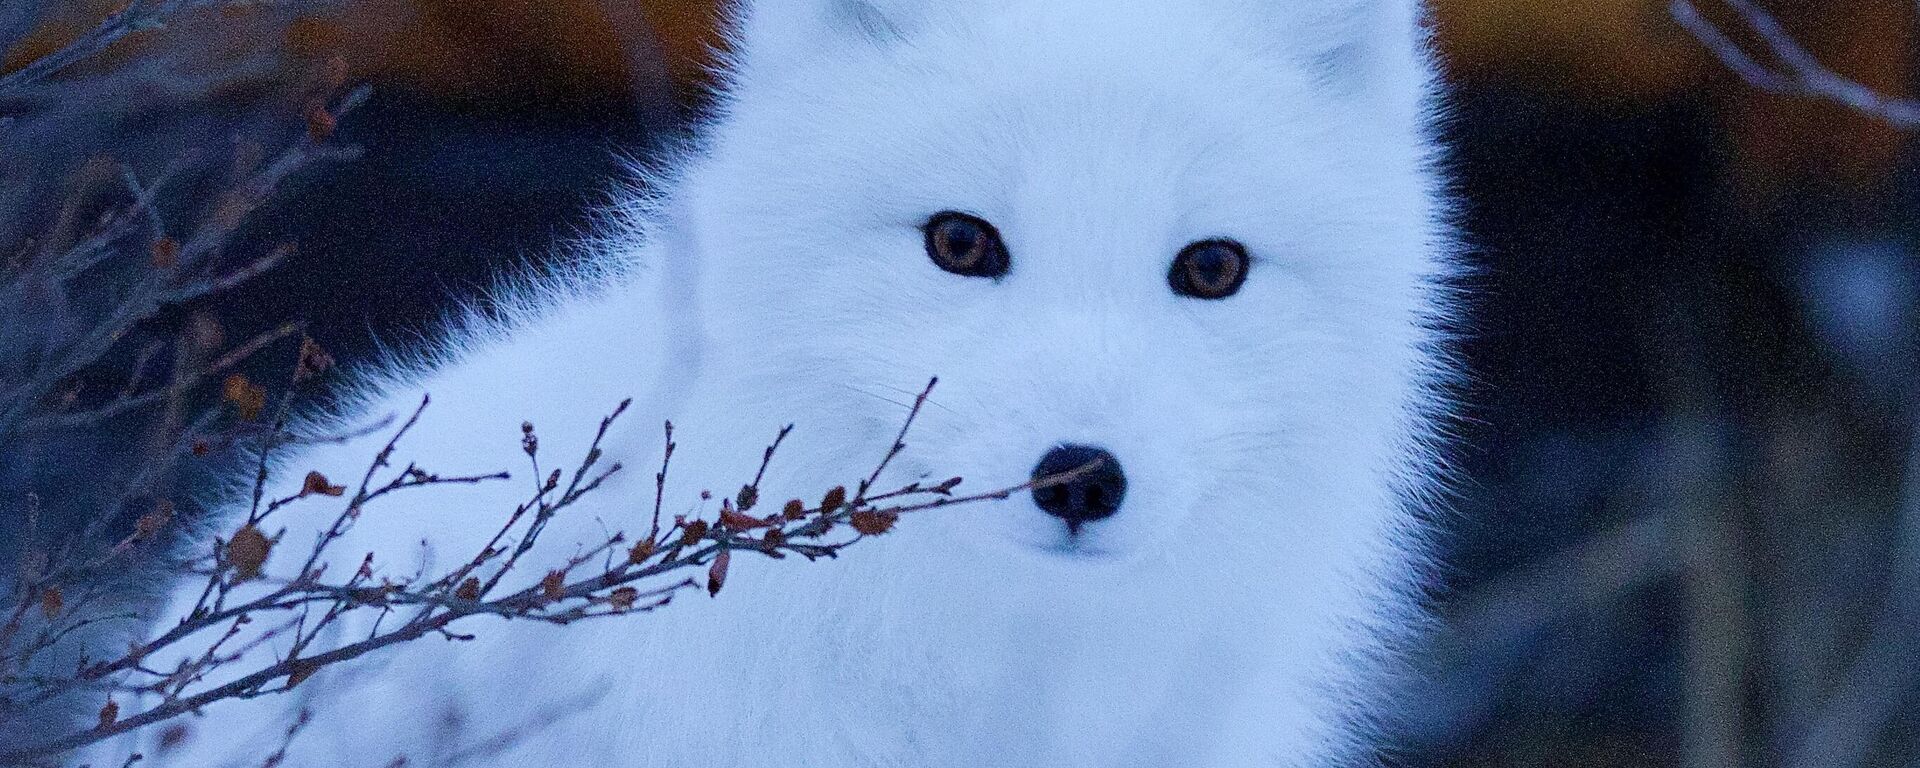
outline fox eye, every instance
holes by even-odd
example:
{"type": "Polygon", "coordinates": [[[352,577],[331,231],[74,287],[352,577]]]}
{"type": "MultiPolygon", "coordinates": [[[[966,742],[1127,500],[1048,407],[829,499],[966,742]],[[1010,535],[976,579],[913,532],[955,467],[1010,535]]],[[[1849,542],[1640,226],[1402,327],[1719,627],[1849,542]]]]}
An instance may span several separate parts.
{"type": "Polygon", "coordinates": [[[1223,239],[1212,239],[1193,243],[1182,250],[1175,260],[1169,274],[1169,282],[1174,291],[1181,295],[1204,299],[1223,299],[1236,293],[1245,281],[1250,265],[1250,258],[1244,246],[1235,241],[1223,239]]]}
{"type": "Polygon", "coordinates": [[[944,271],[964,276],[997,278],[1006,274],[1010,266],[1010,258],[997,230],[989,223],[975,216],[949,211],[936,214],[923,226],[926,249],[931,260],[944,271]]]}

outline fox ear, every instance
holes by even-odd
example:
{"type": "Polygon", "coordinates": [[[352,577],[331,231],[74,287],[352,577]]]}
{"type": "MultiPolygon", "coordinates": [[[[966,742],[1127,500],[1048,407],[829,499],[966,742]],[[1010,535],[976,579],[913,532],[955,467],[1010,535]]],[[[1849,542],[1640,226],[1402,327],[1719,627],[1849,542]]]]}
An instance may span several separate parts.
{"type": "Polygon", "coordinates": [[[1391,106],[1418,110],[1425,101],[1435,79],[1422,0],[1287,0],[1294,28],[1287,34],[1290,40],[1304,41],[1305,48],[1297,52],[1311,58],[1327,84],[1359,98],[1378,99],[1391,106]]]}
{"type": "Polygon", "coordinates": [[[931,0],[735,0],[731,10],[732,44],[736,57],[736,65],[763,61],[795,61],[848,45],[884,45],[900,38],[935,2],[931,0]]]}

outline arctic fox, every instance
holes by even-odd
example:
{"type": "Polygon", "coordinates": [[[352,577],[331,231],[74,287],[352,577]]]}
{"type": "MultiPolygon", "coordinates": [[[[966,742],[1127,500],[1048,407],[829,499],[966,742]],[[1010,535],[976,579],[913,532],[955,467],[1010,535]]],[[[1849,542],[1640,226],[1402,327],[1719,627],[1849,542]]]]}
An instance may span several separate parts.
{"type": "MultiPolygon", "coordinates": [[[[433,401],[396,456],[446,474],[522,468],[521,422],[536,423],[546,455],[583,454],[601,415],[628,396],[636,403],[604,448],[630,469],[556,521],[528,562],[563,558],[612,530],[644,531],[665,419],[679,427],[668,505],[750,479],[777,428],[797,424],[762,484],[769,499],[808,496],[861,477],[889,447],[913,394],[934,375],[941,380],[881,487],[961,474],[972,489],[1017,484],[1051,467],[1097,466],[1066,485],[902,520],[895,530],[818,564],[737,556],[725,590],[646,615],[563,627],[477,619],[471,643],[416,642],[368,664],[327,670],[289,695],[208,707],[172,764],[217,765],[270,749],[304,697],[323,696],[287,763],[320,766],[432,765],[757,767],[762,766],[1322,766],[1363,761],[1387,648],[1417,620],[1424,517],[1432,494],[1452,246],[1431,128],[1435,81],[1416,0],[763,0],[737,7],[723,97],[704,133],[581,271],[525,288],[522,317],[453,332],[454,363],[371,376],[361,414],[409,413],[425,392],[433,401]],[[461,739],[516,734],[479,753],[461,739]]],[[[370,551],[377,568],[400,575],[477,550],[527,489],[515,482],[440,489],[367,512],[336,551],[347,573],[370,551]]],[[[387,433],[299,454],[281,475],[357,476],[387,433]]],[[[296,505],[281,514],[293,549],[334,510],[296,505]]]]}

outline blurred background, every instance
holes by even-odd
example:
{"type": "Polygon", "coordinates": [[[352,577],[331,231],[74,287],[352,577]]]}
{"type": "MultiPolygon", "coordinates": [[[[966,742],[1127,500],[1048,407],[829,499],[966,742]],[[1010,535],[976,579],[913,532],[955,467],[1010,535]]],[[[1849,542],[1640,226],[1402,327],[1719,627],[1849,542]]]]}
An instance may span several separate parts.
{"type": "MultiPolygon", "coordinates": [[[[1472,374],[1456,457],[1463,474],[1435,598],[1442,622],[1402,694],[1395,766],[1920,766],[1920,491],[1906,480],[1920,398],[1916,164],[1909,131],[1825,100],[1770,94],[1735,75],[1674,20],[1664,0],[1437,0],[1433,10],[1453,97],[1446,129],[1477,266],[1465,356],[1472,374]]],[[[312,11],[255,3],[187,14],[163,31],[134,37],[96,67],[107,72],[133,56],[161,62],[132,77],[86,78],[1,107],[27,114],[0,133],[0,259],[33,239],[100,173],[99,147],[142,174],[156,174],[189,148],[220,156],[308,129],[299,85],[323,73],[374,86],[370,100],[336,126],[338,139],[365,147],[365,157],[294,177],[234,235],[242,245],[294,241],[299,250],[270,273],[191,309],[230,339],[250,338],[292,318],[348,364],[373,352],[373,338],[406,340],[499,275],[539,262],[582,231],[623,178],[620,164],[683,129],[702,102],[717,10],[705,0],[346,0],[312,11]]],[[[1916,6],[1908,0],[1775,0],[1764,5],[1825,64],[1888,96],[1905,96],[1914,70],[1916,6]]],[[[61,493],[78,509],[115,462],[70,460],[118,443],[111,434],[97,442],[0,445],[0,485],[61,493]]],[[[0,15],[8,72],[84,33],[117,4],[92,0],[12,0],[0,15]]],[[[1699,8],[1746,43],[1727,7],[1707,1],[1699,8]]],[[[251,363],[263,381],[284,355],[251,363]]],[[[14,558],[20,546],[0,532],[0,553],[14,558]]]]}

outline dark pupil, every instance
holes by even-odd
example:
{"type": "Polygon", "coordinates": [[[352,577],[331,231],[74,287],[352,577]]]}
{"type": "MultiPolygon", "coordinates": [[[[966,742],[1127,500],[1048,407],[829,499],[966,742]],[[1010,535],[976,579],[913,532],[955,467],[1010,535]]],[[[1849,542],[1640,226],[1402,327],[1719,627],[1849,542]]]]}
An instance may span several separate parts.
{"type": "Polygon", "coordinates": [[[1226,248],[1218,245],[1213,245],[1198,249],[1192,254],[1189,263],[1189,275],[1195,288],[1207,292],[1225,290],[1234,281],[1237,270],[1237,257],[1226,248]]]}
{"type": "Polygon", "coordinates": [[[956,221],[945,224],[943,232],[946,243],[946,256],[953,265],[961,267],[969,266],[979,258],[979,248],[982,234],[977,228],[966,222],[956,221]]]}

